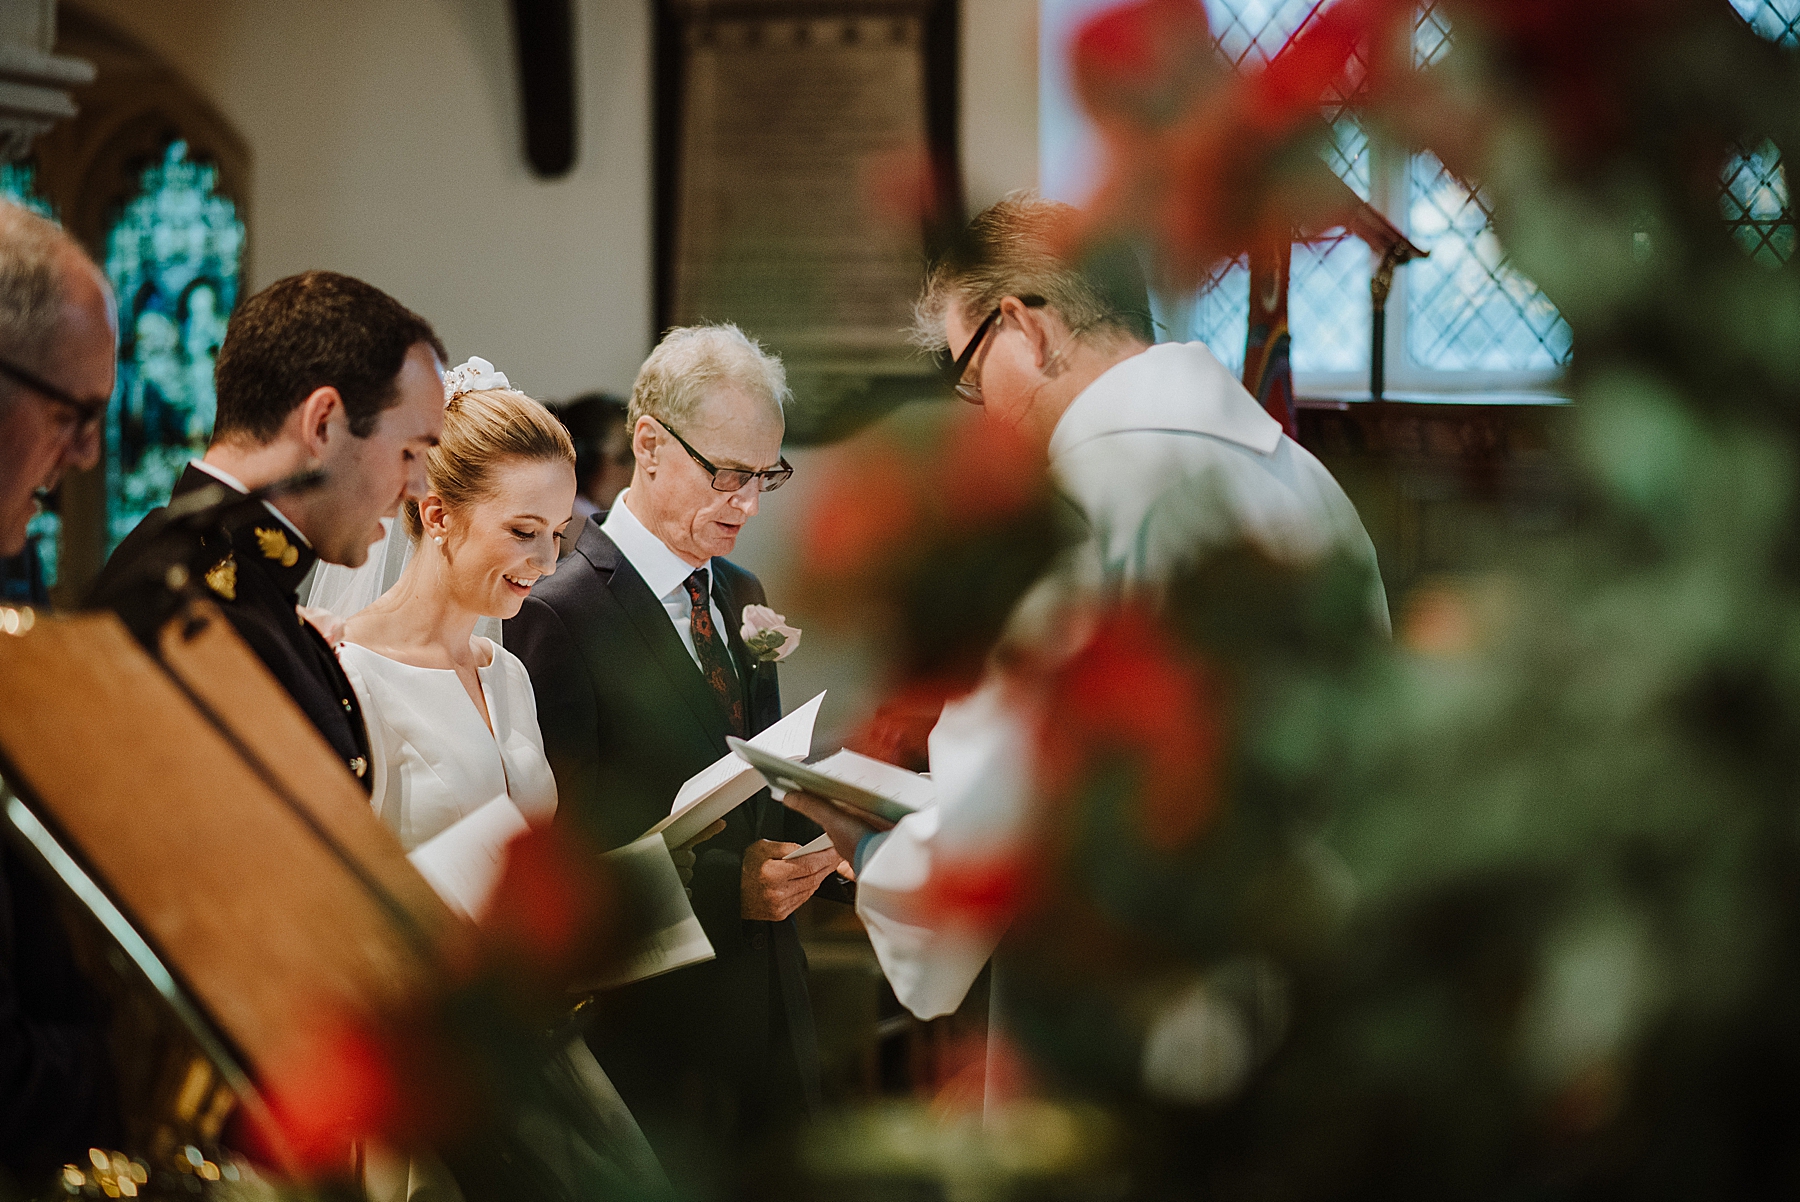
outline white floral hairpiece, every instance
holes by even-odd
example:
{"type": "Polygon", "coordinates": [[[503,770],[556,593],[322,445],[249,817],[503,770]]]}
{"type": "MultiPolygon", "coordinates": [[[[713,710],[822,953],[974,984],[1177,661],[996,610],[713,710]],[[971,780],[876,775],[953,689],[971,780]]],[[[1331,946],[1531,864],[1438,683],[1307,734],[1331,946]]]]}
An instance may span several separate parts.
{"type": "Polygon", "coordinates": [[[471,357],[466,362],[445,372],[444,379],[444,391],[446,404],[465,393],[495,389],[510,389],[511,385],[506,375],[494,368],[493,364],[481,357],[471,357]]]}

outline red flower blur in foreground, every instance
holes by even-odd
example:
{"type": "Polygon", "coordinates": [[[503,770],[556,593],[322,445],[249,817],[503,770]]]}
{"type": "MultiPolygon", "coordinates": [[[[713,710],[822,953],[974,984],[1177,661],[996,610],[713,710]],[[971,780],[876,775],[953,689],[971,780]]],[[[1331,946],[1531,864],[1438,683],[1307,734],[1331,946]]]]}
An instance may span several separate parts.
{"type": "Polygon", "coordinates": [[[934,859],[930,876],[920,894],[918,906],[925,922],[934,925],[962,926],[985,931],[1001,930],[1028,907],[1037,894],[1038,868],[1035,857],[1023,851],[1002,851],[989,856],[934,859]]]}
{"type": "Polygon", "coordinates": [[[569,974],[592,968],[613,934],[613,918],[617,911],[615,892],[588,845],[567,826],[555,824],[530,830],[510,843],[503,876],[481,925],[487,946],[500,957],[523,961],[525,967],[547,980],[565,979],[569,974]]]}
{"type": "Polygon", "coordinates": [[[1049,488],[1047,465],[1042,454],[1031,446],[1016,429],[989,418],[983,410],[972,420],[953,423],[948,432],[947,444],[941,457],[938,493],[944,503],[944,519],[954,528],[997,525],[1010,520],[1040,501],[1049,488]]]}
{"type": "Polygon", "coordinates": [[[324,1023],[295,1042],[268,1075],[267,1100],[276,1131],[270,1132],[252,1124],[247,1131],[250,1153],[310,1180],[349,1174],[355,1141],[392,1138],[401,1132],[406,1111],[394,1056],[370,1023],[345,1018],[324,1023]]]}
{"type": "Polygon", "coordinates": [[[865,205],[880,223],[916,237],[917,231],[944,220],[944,202],[949,194],[944,168],[923,145],[916,144],[874,155],[863,163],[861,174],[861,186],[865,205]]]}
{"type": "Polygon", "coordinates": [[[928,771],[928,737],[948,702],[969,692],[978,682],[978,675],[970,673],[956,676],[936,676],[912,680],[893,692],[844,745],[851,750],[915,772],[928,771]]]}
{"type": "Polygon", "coordinates": [[[1295,169],[1290,153],[1323,132],[1321,108],[1347,77],[1359,46],[1379,45],[1411,15],[1412,0],[1342,0],[1318,13],[1262,69],[1230,75],[1218,62],[1199,0],[1138,0],[1101,13],[1078,30],[1073,46],[1073,71],[1078,93],[1097,123],[1112,163],[1073,239],[1077,244],[1118,226],[1145,228],[1156,235],[1172,282],[1200,282],[1216,261],[1267,241],[1287,242],[1296,228],[1322,228],[1343,221],[1341,188],[1324,188],[1330,174],[1295,169]]]}
{"type": "Polygon", "coordinates": [[[932,1094],[931,1109],[942,1120],[964,1115],[979,1115],[992,1108],[1000,1108],[1038,1091],[1028,1062],[1002,1030],[991,1026],[984,1032],[929,1045],[926,1050],[932,1061],[927,1067],[932,1094]]]}
{"type": "Polygon", "coordinates": [[[1055,673],[1047,686],[1038,746],[1041,785],[1049,799],[1068,798],[1101,761],[1123,755],[1139,765],[1139,826],[1146,842],[1155,849],[1172,852],[1203,834],[1215,813],[1220,794],[1219,759],[1226,736],[1218,688],[1204,665],[1147,611],[1131,605],[1106,615],[1085,647],[1055,673]]]}
{"type": "MultiPolygon", "coordinates": [[[[1648,43],[1668,35],[1701,8],[1711,17],[1742,25],[1728,5],[1699,0],[1458,0],[1447,6],[1451,19],[1480,29],[1490,53],[1504,60],[1505,69],[1523,82],[1569,164],[1592,166],[1627,134],[1631,99],[1639,90],[1631,78],[1645,69],[1665,70],[1648,43]]],[[[1452,117],[1440,106],[1414,113],[1428,122],[1452,117]]],[[[1447,138],[1456,138],[1459,131],[1445,130],[1447,138]]]]}
{"type": "Polygon", "coordinates": [[[826,578],[853,579],[865,576],[898,555],[916,538],[923,504],[915,465],[899,447],[885,441],[844,450],[825,468],[801,535],[808,573],[826,578]]]}

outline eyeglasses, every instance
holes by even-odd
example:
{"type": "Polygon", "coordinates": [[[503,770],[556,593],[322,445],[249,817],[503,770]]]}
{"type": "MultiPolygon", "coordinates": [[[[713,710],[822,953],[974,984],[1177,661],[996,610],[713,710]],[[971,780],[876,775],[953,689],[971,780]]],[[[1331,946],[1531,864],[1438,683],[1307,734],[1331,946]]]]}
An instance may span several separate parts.
{"type": "MultiPolygon", "coordinates": [[[[1002,308],[997,305],[977,327],[961,354],[951,361],[946,354],[940,356],[939,363],[946,382],[958,396],[972,404],[981,405],[983,400],[979,374],[975,380],[964,380],[979,349],[1002,315],[1002,308]]],[[[1031,308],[1043,307],[1048,303],[1044,297],[1033,295],[1016,297],[1022,305],[1031,308]]]]}
{"type": "Polygon", "coordinates": [[[784,485],[792,476],[794,470],[783,457],[777,467],[760,471],[716,467],[666,423],[655,419],[711,477],[711,486],[716,492],[735,493],[746,487],[753,480],[760,480],[762,492],[772,492],[784,485]]]}
{"type": "Polygon", "coordinates": [[[46,399],[73,412],[75,436],[83,437],[97,430],[104,418],[110,399],[82,400],[36,375],[0,358],[0,374],[46,399]]]}

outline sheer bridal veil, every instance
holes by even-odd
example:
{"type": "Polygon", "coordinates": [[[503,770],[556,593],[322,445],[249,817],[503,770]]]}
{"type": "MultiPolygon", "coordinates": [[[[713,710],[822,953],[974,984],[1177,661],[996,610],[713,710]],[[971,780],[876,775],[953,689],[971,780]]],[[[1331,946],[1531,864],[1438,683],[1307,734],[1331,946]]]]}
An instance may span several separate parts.
{"type": "Polygon", "coordinates": [[[301,603],[311,608],[327,610],[339,618],[346,620],[371,604],[397,581],[414,549],[398,518],[383,518],[384,537],[370,546],[367,560],[359,569],[320,561],[312,574],[309,590],[303,592],[301,603]]]}
{"type": "MultiPolygon", "coordinates": [[[[370,546],[367,561],[358,569],[319,561],[308,584],[302,586],[300,603],[310,608],[326,610],[345,621],[383,595],[399,578],[415,550],[399,518],[383,518],[384,537],[370,546]]],[[[485,359],[474,357],[445,373],[445,405],[464,392],[511,387],[508,378],[485,359]]],[[[484,617],[478,621],[474,632],[502,645],[500,620],[484,617]]]]}

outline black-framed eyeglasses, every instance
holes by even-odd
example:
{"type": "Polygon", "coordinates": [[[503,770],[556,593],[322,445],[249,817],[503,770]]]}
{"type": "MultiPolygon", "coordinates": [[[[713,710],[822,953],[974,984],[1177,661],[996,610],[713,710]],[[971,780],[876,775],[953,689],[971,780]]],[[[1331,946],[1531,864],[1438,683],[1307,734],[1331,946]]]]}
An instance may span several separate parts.
{"type": "MultiPolygon", "coordinates": [[[[979,406],[983,401],[979,377],[973,380],[965,380],[968,371],[984,341],[1001,316],[1003,307],[996,306],[978,326],[960,355],[951,360],[947,353],[940,356],[939,362],[945,381],[960,398],[979,406]]],[[[1048,303],[1044,297],[1033,295],[1017,296],[1021,304],[1030,308],[1042,307],[1048,303]]]]}
{"type": "Polygon", "coordinates": [[[83,436],[97,429],[103,420],[110,398],[83,400],[34,374],[0,358],[0,375],[54,403],[72,411],[76,419],[75,432],[77,436],[83,436]]]}
{"type": "Polygon", "coordinates": [[[771,492],[781,487],[792,477],[794,470],[782,456],[777,467],[760,471],[717,467],[703,456],[666,422],[656,419],[661,426],[683,447],[693,460],[710,475],[712,488],[716,491],[735,494],[754,480],[760,480],[762,492],[771,492]]]}

